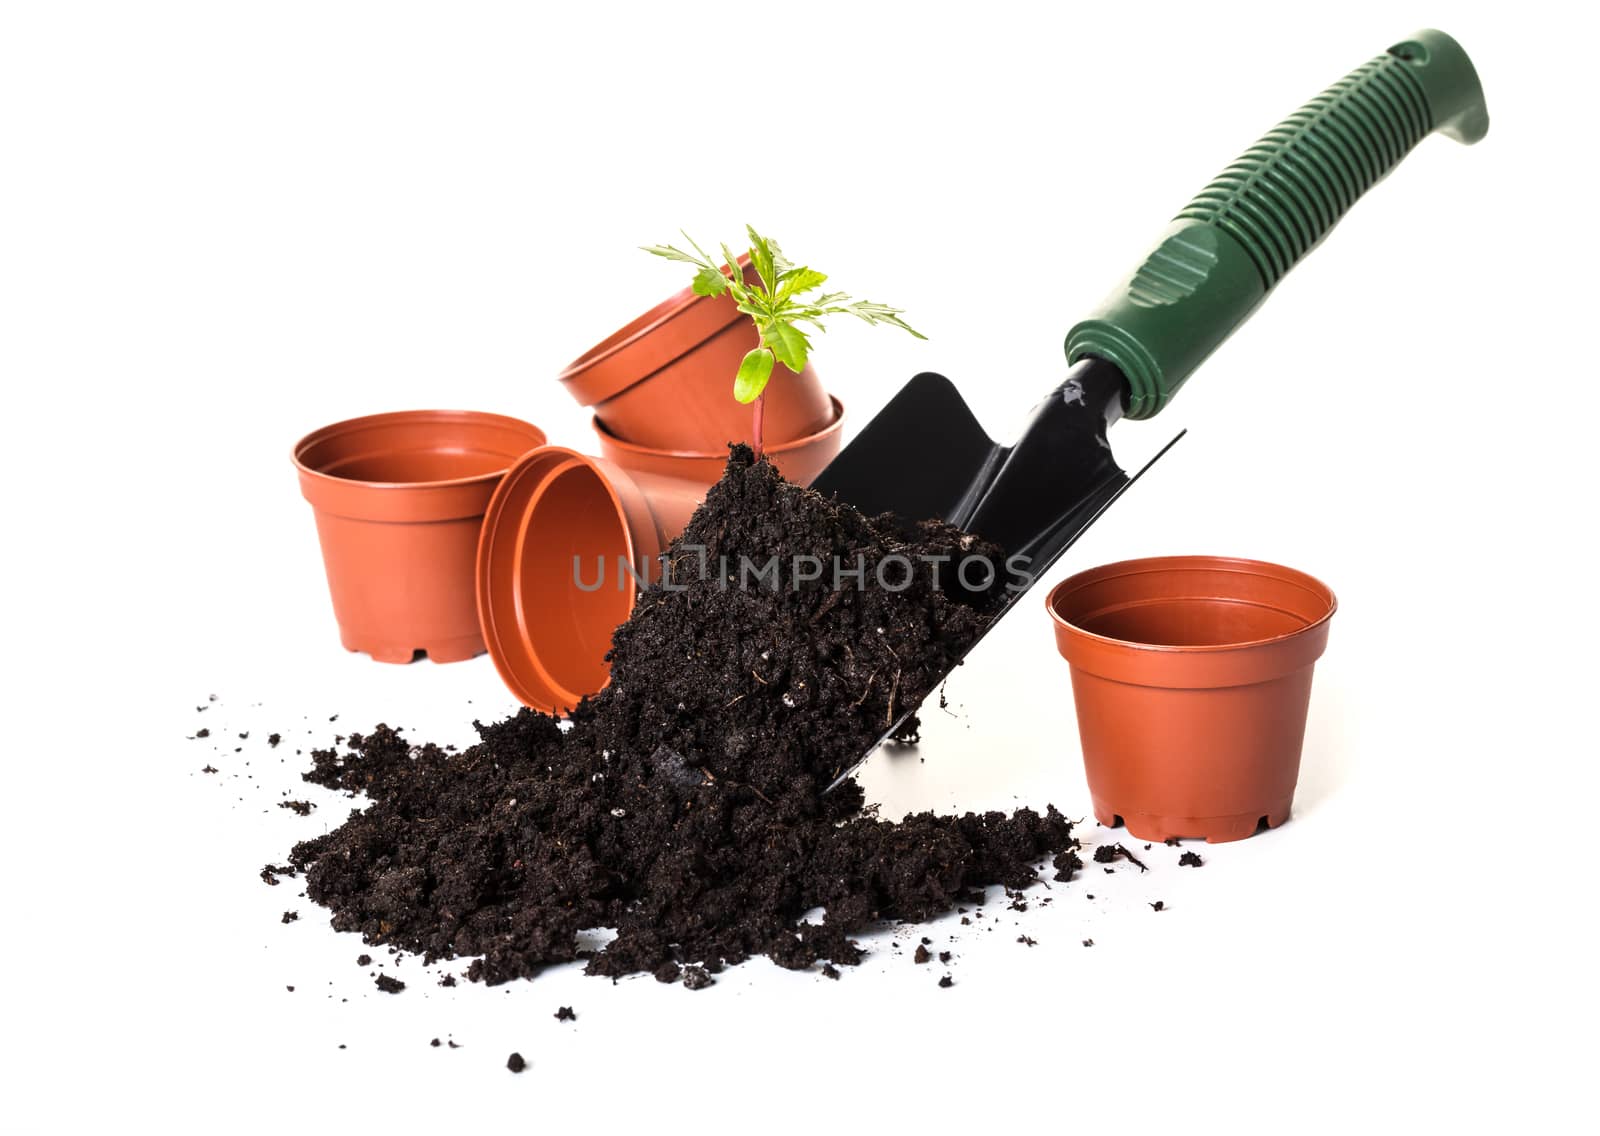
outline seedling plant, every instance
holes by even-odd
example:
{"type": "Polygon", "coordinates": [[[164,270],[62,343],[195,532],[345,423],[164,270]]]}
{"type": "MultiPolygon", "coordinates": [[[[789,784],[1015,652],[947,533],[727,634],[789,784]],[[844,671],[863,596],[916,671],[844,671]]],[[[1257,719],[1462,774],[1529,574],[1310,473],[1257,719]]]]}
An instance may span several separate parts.
{"type": "Polygon", "coordinates": [[[836,315],[851,315],[871,325],[886,324],[899,327],[921,340],[926,338],[902,319],[902,310],[873,301],[853,300],[844,292],[819,292],[828,275],[807,266],[794,266],[783,254],[776,241],[763,236],[747,224],[749,262],[759,278],[751,284],[738,268],[738,260],[726,243],[720,245],[724,263],[719,264],[686,233],[682,234],[693,252],[670,245],[647,246],[643,251],[696,268],[691,289],[699,296],[731,295],[740,311],[754,322],[761,344],[744,355],[734,379],[734,396],[738,402],[752,405],[752,446],[758,458],[763,452],[764,393],[778,366],[796,375],[803,369],[813,347],[803,324],[818,332],[825,330],[825,321],[836,315]]]}

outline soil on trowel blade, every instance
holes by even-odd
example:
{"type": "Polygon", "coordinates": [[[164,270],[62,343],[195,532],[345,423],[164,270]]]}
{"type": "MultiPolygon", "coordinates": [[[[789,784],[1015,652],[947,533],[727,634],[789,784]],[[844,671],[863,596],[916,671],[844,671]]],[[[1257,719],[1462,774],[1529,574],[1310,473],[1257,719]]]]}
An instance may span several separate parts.
{"type": "Polygon", "coordinates": [[[695,967],[685,986],[704,986],[723,965],[761,954],[788,968],[860,961],[851,935],[879,920],[922,920],[952,908],[978,885],[1024,888],[1036,879],[1035,863],[1077,847],[1071,824],[1055,810],[940,817],[924,812],[894,824],[871,816],[854,781],[824,795],[823,789],[922,699],[984,629],[1005,598],[1002,592],[968,593],[956,584],[955,566],[972,554],[1001,559],[997,550],[946,525],[871,518],[784,481],[768,463],[735,446],[726,473],[667,554],[673,586],[647,589],[614,637],[611,685],[573,712],[570,728],[530,710],[477,730],[482,741],[460,753],[412,742],[386,726],[347,739],[344,751],[318,751],[306,781],[365,795],[369,803],[337,828],[292,850],[310,899],[332,910],[334,927],[429,957],[476,956],[468,976],[491,984],[534,974],[545,966],[585,957],[587,973],[609,976],[695,967]],[[776,556],[777,578],[740,579],[742,556],[759,572],[776,556]],[[603,948],[580,933],[600,927],[617,931],[603,948]]]}

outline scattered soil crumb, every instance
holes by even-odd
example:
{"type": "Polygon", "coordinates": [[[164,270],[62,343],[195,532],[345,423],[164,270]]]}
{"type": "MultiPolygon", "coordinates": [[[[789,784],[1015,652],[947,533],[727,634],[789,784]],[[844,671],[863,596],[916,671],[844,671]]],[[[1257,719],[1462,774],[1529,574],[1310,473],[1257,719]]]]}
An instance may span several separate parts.
{"type": "Polygon", "coordinates": [[[300,816],[308,816],[315,808],[314,803],[303,800],[288,800],[277,803],[279,808],[290,810],[300,816]]]}
{"type": "Polygon", "coordinates": [[[696,965],[692,965],[683,969],[682,984],[688,990],[700,990],[715,984],[715,978],[703,967],[696,965]]]}
{"type": "Polygon", "coordinates": [[[453,987],[457,985],[457,978],[452,974],[446,974],[439,979],[438,985],[442,987],[453,987]]]}
{"type": "Polygon", "coordinates": [[[278,886],[281,877],[294,877],[298,875],[298,869],[292,865],[275,866],[271,864],[267,864],[261,869],[260,878],[270,886],[278,886]]]}
{"type": "Polygon", "coordinates": [[[211,731],[207,728],[202,728],[198,730],[194,736],[197,739],[204,739],[210,737],[211,731]]]}
{"type": "Polygon", "coordinates": [[[523,1072],[527,1067],[527,1063],[520,1053],[512,1051],[507,1060],[506,1066],[511,1072],[519,1074],[523,1072]]]}
{"type": "Polygon", "coordinates": [[[951,988],[954,984],[953,977],[947,974],[940,978],[938,985],[941,988],[951,988]]]}
{"type": "Polygon", "coordinates": [[[938,956],[939,960],[942,964],[947,964],[951,961],[952,955],[950,951],[941,951],[938,956]]]}
{"type": "Polygon", "coordinates": [[[387,974],[381,974],[375,980],[375,986],[379,991],[391,994],[397,994],[406,988],[406,983],[387,974]]]}
{"type": "Polygon", "coordinates": [[[360,967],[367,967],[371,965],[373,960],[370,954],[363,953],[357,957],[356,964],[360,967]]]}
{"type": "Polygon", "coordinates": [[[431,1047],[437,1048],[442,1046],[442,1040],[436,1037],[429,1042],[431,1047]]]}
{"type": "Polygon", "coordinates": [[[1057,854],[1052,861],[1052,866],[1056,869],[1053,879],[1059,882],[1065,882],[1070,881],[1074,874],[1083,867],[1083,862],[1074,849],[1070,849],[1057,854]]]}
{"type": "Polygon", "coordinates": [[[1094,940],[1091,938],[1087,938],[1082,940],[1082,944],[1085,948],[1094,946],[1094,940]]]}
{"type": "Polygon", "coordinates": [[[830,963],[824,963],[821,969],[822,975],[833,980],[838,980],[841,976],[841,972],[830,963]]]}
{"type": "Polygon", "coordinates": [[[1204,864],[1202,857],[1197,853],[1193,851],[1185,851],[1180,857],[1178,862],[1180,866],[1197,867],[1202,867],[1204,864]]]}
{"type": "Polygon", "coordinates": [[[1143,872],[1148,871],[1147,866],[1130,852],[1121,842],[1107,845],[1103,844],[1096,848],[1093,859],[1099,864],[1109,864],[1118,859],[1124,859],[1137,867],[1143,872]]]}
{"type": "Polygon", "coordinates": [[[274,732],[268,736],[267,741],[270,748],[275,748],[281,743],[282,739],[281,734],[274,732]]]}
{"type": "Polygon", "coordinates": [[[1163,900],[1158,900],[1150,903],[1150,906],[1154,912],[1161,912],[1167,909],[1163,900]]]}
{"type": "Polygon", "coordinates": [[[1017,942],[1021,943],[1029,947],[1035,946],[1037,941],[1024,933],[1018,937],[1017,942]]]}
{"type": "Polygon", "coordinates": [[[218,769],[208,763],[207,765],[202,768],[201,772],[207,774],[214,774],[218,772],[218,769]]]}
{"type": "Polygon", "coordinates": [[[561,1006],[555,1013],[554,1017],[559,1021],[577,1021],[577,1016],[570,1006],[561,1006]]]}
{"type": "Polygon", "coordinates": [[[680,979],[682,971],[679,964],[670,960],[660,964],[653,973],[657,981],[667,984],[676,982],[680,979]]]}
{"type": "Polygon", "coordinates": [[[928,963],[933,957],[925,945],[919,944],[914,952],[913,959],[915,963],[920,964],[928,963]]]}
{"type": "Polygon", "coordinates": [[[282,912],[281,923],[286,924],[293,923],[299,919],[299,912],[291,910],[282,912]]]}

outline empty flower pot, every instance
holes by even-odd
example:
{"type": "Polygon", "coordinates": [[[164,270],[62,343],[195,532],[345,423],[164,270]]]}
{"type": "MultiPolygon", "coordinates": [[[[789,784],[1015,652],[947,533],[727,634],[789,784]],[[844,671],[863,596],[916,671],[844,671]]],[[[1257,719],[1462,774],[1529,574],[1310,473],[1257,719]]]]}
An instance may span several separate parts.
{"type": "Polygon", "coordinates": [[[474,565],[482,517],[498,482],[520,454],[545,443],[543,432],[526,422],[498,415],[458,411],[413,411],[373,415],[341,422],[312,432],[295,445],[292,455],[304,497],[313,505],[334,612],[344,646],[383,662],[410,662],[421,651],[437,663],[463,660],[484,651],[474,595],[474,565]]]}
{"type": "MultiPolygon", "coordinates": [[[[596,419],[618,440],[661,450],[722,452],[728,441],[750,441],[751,409],[733,399],[733,381],[744,354],[759,345],[759,335],[729,295],[703,298],[686,289],[627,325],[568,366],[559,379],[580,405],[593,406],[596,419]]],[[[763,433],[768,442],[780,443],[818,433],[831,423],[834,408],[810,364],[798,375],[779,368],[766,391],[763,433]]],[[[754,270],[745,266],[746,277],[754,279],[754,270]]]]}
{"type": "MultiPolygon", "coordinates": [[[[708,487],[721,478],[729,457],[726,444],[702,452],[655,449],[620,439],[596,418],[593,424],[598,436],[601,454],[616,465],[631,471],[696,482],[708,487]]],[[[831,420],[824,428],[809,435],[766,447],[765,455],[785,478],[799,485],[809,485],[839,452],[842,440],[843,406],[836,398],[831,398],[831,420]]]]}
{"type": "Polygon", "coordinates": [[[1145,559],[1107,565],[1070,577],[1053,589],[1047,600],[1059,650],[1070,666],[1086,772],[1096,818],[1105,825],[1123,824],[1142,841],[1197,836],[1216,843],[1251,836],[1263,823],[1274,828],[1288,818],[1297,779],[1315,661],[1323,654],[1336,601],[1328,587],[1309,575],[1277,565],[1242,559],[1188,556],[1145,559]]]}
{"type": "Polygon", "coordinates": [[[482,634],[494,664],[509,688],[523,703],[549,713],[569,712],[582,698],[602,690],[609,677],[608,653],[614,628],[628,618],[642,580],[659,581],[658,556],[686,524],[707,490],[704,484],[623,469],[610,462],[560,447],[546,446],[524,455],[506,476],[489,503],[477,552],[477,603],[482,634]]]}

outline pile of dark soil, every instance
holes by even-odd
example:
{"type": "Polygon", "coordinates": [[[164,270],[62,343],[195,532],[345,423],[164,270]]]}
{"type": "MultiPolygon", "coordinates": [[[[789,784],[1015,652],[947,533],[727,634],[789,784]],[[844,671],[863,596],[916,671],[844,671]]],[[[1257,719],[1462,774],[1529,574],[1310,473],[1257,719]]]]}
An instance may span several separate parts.
{"type": "Polygon", "coordinates": [[[1055,810],[940,817],[926,812],[892,823],[873,817],[854,781],[824,795],[823,788],[924,696],[992,619],[1004,596],[961,591],[950,565],[971,554],[1000,555],[973,537],[938,523],[910,525],[862,514],[792,485],[738,446],[725,474],[669,553],[675,587],[647,590],[614,638],[611,685],[573,712],[570,727],[528,709],[494,725],[475,724],[482,741],[460,753],[413,743],[385,725],[315,755],[308,781],[365,795],[369,803],[336,829],[292,850],[310,898],[332,910],[334,927],[432,958],[477,955],[468,975],[495,984],[584,956],[591,975],[649,972],[699,987],[724,966],[760,953],[789,968],[860,961],[851,935],[878,920],[926,920],[984,884],[1026,887],[1050,854],[1063,880],[1078,866],[1071,824],[1055,810]],[[866,570],[864,585],[789,571],[799,556],[866,570]],[[759,567],[778,557],[778,585],[737,586],[741,555],[759,567]],[[586,951],[581,931],[615,927],[610,944],[586,951]],[[879,564],[898,589],[876,585],[879,564]]]}

